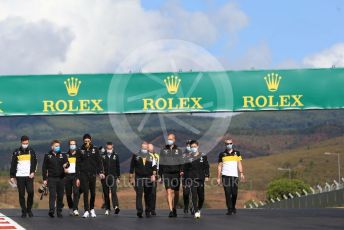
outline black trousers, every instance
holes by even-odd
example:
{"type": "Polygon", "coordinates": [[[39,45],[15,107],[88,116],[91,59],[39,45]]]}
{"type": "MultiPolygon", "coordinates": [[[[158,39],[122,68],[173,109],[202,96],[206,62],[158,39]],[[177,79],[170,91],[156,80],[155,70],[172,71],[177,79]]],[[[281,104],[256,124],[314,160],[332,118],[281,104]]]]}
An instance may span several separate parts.
{"type": "Polygon", "coordinates": [[[25,177],[16,177],[17,182],[17,186],[19,195],[19,202],[23,213],[30,212],[32,208],[33,203],[34,191],[34,180],[33,178],[25,177]],[[28,195],[27,198],[27,202],[25,202],[25,191],[26,191],[28,195]]]}
{"type": "Polygon", "coordinates": [[[190,198],[190,194],[191,188],[187,186],[185,182],[186,182],[186,179],[184,178],[182,179],[183,195],[184,209],[188,209],[189,208],[190,198]]]}
{"type": "Polygon", "coordinates": [[[85,173],[81,173],[80,178],[81,190],[82,188],[84,203],[84,209],[85,211],[89,211],[92,209],[94,209],[95,198],[96,180],[96,175],[92,174],[85,173]],[[90,194],[90,201],[89,198],[89,192],[90,194]]]}
{"type": "Polygon", "coordinates": [[[238,185],[239,181],[238,177],[224,176],[222,176],[222,183],[223,183],[226,200],[226,203],[228,211],[232,211],[235,210],[236,206],[237,197],[238,193],[238,185]]]}
{"type": "Polygon", "coordinates": [[[192,203],[194,211],[196,212],[202,209],[204,202],[205,197],[204,188],[204,180],[200,179],[188,178],[185,179],[186,189],[189,190],[191,193],[192,199],[192,203]]]}
{"type": "Polygon", "coordinates": [[[63,206],[64,186],[64,180],[63,178],[55,177],[48,177],[49,198],[49,212],[53,213],[55,212],[55,208],[57,213],[61,213],[62,211],[63,206]],[[56,205],[55,207],[55,203],[56,201],[56,205]]]}
{"type": "Polygon", "coordinates": [[[145,209],[145,212],[151,212],[152,210],[152,190],[153,184],[150,179],[146,178],[136,178],[135,181],[136,201],[136,208],[138,213],[142,213],[144,211],[143,210],[142,198],[144,194],[145,209]]]}
{"type": "Polygon", "coordinates": [[[155,211],[156,207],[156,203],[157,191],[157,182],[152,182],[153,185],[152,190],[152,194],[151,207],[151,211],[155,211]]]}
{"type": "Polygon", "coordinates": [[[108,210],[111,210],[110,200],[109,196],[111,192],[112,204],[113,208],[118,207],[119,205],[117,194],[117,178],[112,175],[107,175],[106,178],[101,180],[103,191],[105,204],[105,208],[108,210]]]}
{"type": "Polygon", "coordinates": [[[65,190],[67,201],[69,209],[78,210],[79,196],[80,196],[79,191],[79,189],[76,184],[76,175],[74,174],[66,174],[65,179],[64,177],[65,190]]]}

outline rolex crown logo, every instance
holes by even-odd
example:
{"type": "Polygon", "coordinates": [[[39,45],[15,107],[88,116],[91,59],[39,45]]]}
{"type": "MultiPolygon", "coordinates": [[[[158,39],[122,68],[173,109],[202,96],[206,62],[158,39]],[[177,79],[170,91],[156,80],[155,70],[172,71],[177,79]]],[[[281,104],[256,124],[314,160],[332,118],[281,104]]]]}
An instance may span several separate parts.
{"type": "Polygon", "coordinates": [[[281,76],[275,73],[272,73],[268,74],[268,75],[264,77],[267,87],[270,92],[274,92],[278,90],[280,82],[282,78],[281,76]]]}
{"type": "Polygon", "coordinates": [[[78,92],[81,82],[78,78],[70,77],[72,78],[68,78],[65,82],[64,80],[65,87],[66,85],[67,92],[69,96],[75,96],[79,93],[78,92]]]}
{"type": "Polygon", "coordinates": [[[176,94],[178,91],[179,85],[180,87],[181,79],[180,80],[178,76],[175,76],[171,75],[173,76],[168,76],[164,81],[165,84],[168,92],[170,94],[176,94]]]}

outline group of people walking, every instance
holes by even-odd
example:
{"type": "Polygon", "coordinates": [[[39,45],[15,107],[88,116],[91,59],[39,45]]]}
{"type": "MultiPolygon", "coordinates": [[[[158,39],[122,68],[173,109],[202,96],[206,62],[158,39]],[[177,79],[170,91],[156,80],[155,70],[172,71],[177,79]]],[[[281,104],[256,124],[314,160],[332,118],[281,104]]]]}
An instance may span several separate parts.
{"type": "MultiPolygon", "coordinates": [[[[84,134],[82,144],[79,148],[75,139],[69,140],[69,150],[65,153],[61,151],[61,142],[57,140],[52,140],[50,151],[44,157],[42,167],[43,187],[47,187],[49,192],[49,217],[62,217],[63,201],[64,194],[66,194],[67,203],[70,211],[70,215],[80,216],[78,207],[80,195],[83,194],[84,212],[82,218],[96,217],[95,207],[96,187],[97,176],[101,179],[104,201],[105,215],[111,215],[111,205],[116,216],[120,211],[117,190],[121,177],[119,153],[115,151],[113,143],[107,142],[105,148],[100,149],[93,145],[91,134],[84,134]]],[[[190,212],[196,218],[200,218],[205,198],[205,182],[209,181],[210,175],[209,165],[207,154],[200,152],[198,140],[188,140],[184,151],[176,145],[176,138],[175,134],[168,134],[167,142],[160,152],[155,152],[154,145],[147,142],[142,143],[139,151],[133,154],[130,161],[129,182],[134,188],[136,193],[136,209],[138,218],[156,216],[157,187],[159,183],[164,184],[170,218],[177,217],[180,185],[183,189],[184,213],[190,212]]],[[[29,143],[29,137],[23,136],[21,140],[21,146],[13,152],[10,172],[11,182],[17,184],[19,196],[19,201],[22,211],[22,217],[33,217],[32,209],[34,193],[34,179],[37,168],[37,155],[29,143]],[[28,193],[25,201],[25,190],[28,193]]],[[[236,213],[236,203],[239,179],[244,179],[243,168],[241,162],[242,158],[240,152],[234,149],[232,140],[228,139],[225,143],[225,150],[219,154],[217,176],[217,183],[223,185],[225,193],[227,209],[227,216],[236,213]]]]}

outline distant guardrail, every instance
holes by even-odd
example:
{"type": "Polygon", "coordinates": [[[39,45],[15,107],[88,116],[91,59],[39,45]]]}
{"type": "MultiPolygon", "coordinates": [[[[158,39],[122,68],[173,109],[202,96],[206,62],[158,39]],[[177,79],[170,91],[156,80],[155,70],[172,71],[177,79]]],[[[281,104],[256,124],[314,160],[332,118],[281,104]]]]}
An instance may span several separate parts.
{"type": "Polygon", "coordinates": [[[340,183],[334,180],[332,184],[326,182],[324,186],[318,185],[314,187],[310,187],[311,194],[305,190],[301,193],[290,194],[285,194],[281,197],[272,198],[268,201],[253,201],[248,203],[244,208],[320,208],[333,207],[344,206],[344,177],[340,183]]]}

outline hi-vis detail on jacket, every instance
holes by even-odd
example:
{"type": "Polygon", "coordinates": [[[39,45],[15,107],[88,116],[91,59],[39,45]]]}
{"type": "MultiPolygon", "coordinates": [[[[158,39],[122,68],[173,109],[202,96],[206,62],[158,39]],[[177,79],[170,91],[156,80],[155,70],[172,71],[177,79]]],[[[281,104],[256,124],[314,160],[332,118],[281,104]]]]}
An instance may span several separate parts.
{"type": "Polygon", "coordinates": [[[24,154],[20,155],[17,155],[18,162],[17,164],[17,168],[16,177],[26,177],[30,175],[31,159],[31,154],[24,154]]]}
{"type": "Polygon", "coordinates": [[[227,176],[238,177],[238,162],[242,160],[242,159],[241,155],[239,151],[234,150],[232,153],[230,153],[226,151],[219,154],[219,158],[218,162],[220,163],[221,162],[223,163],[222,168],[222,174],[223,176],[227,176]]]}
{"type": "Polygon", "coordinates": [[[70,165],[67,169],[67,173],[70,174],[76,173],[76,157],[74,156],[69,156],[68,159],[68,161],[70,165]]]}

